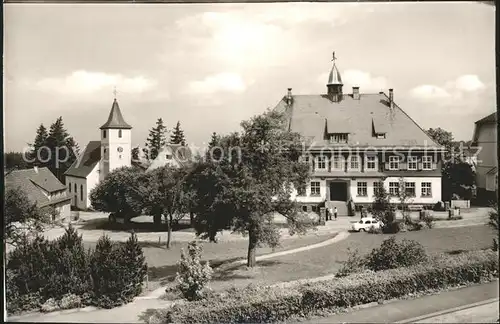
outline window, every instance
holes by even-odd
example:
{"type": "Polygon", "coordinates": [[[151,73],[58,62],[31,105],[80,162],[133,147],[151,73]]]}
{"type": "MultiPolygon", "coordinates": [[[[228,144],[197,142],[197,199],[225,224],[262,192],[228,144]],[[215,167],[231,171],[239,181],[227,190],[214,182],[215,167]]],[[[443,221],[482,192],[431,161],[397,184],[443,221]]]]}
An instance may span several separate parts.
{"type": "Polygon", "coordinates": [[[399,170],[399,163],[400,161],[399,156],[390,156],[389,159],[389,170],[399,170]]]}
{"type": "Polygon", "coordinates": [[[83,200],[83,185],[81,185],[80,188],[80,198],[82,202],[83,200]]]}
{"type": "Polygon", "coordinates": [[[307,206],[305,205],[302,206],[302,211],[305,212],[307,212],[307,206]]]}
{"type": "Polygon", "coordinates": [[[75,182],[74,187],[74,192],[77,193],[77,185],[75,182]]]}
{"type": "Polygon", "coordinates": [[[118,132],[118,137],[121,138],[122,138],[122,131],[120,128],[118,132]]]}
{"type": "Polygon", "coordinates": [[[305,196],[306,194],[306,190],[304,186],[301,186],[297,188],[297,196],[305,196]]]}
{"type": "Polygon", "coordinates": [[[347,143],[348,139],[348,134],[346,133],[337,133],[330,135],[330,142],[333,143],[347,143]]]}
{"type": "Polygon", "coordinates": [[[168,154],[167,153],[166,158],[167,160],[171,160],[172,159],[172,155],[168,154]]]}
{"type": "Polygon", "coordinates": [[[369,220],[365,221],[365,224],[371,224],[371,222],[372,221],[369,220]]]}
{"type": "Polygon", "coordinates": [[[379,190],[383,185],[383,183],[378,181],[377,181],[373,183],[374,193],[374,195],[378,195],[376,194],[380,191],[379,190]]]}
{"type": "Polygon", "coordinates": [[[421,193],[422,197],[432,197],[432,193],[431,182],[422,182],[421,187],[421,193]]]}
{"type": "Polygon", "coordinates": [[[375,170],[377,169],[376,162],[376,156],[366,156],[366,169],[369,170],[375,170]]]}
{"type": "Polygon", "coordinates": [[[376,133],[376,138],[379,139],[384,139],[386,138],[386,134],[384,133],[376,133]]]}
{"type": "Polygon", "coordinates": [[[432,156],[423,156],[422,159],[422,169],[425,170],[431,170],[432,168],[432,156]]]}
{"type": "Polygon", "coordinates": [[[389,185],[389,194],[394,197],[399,196],[399,182],[390,182],[389,185]]]}
{"type": "Polygon", "coordinates": [[[311,208],[312,212],[318,212],[317,208],[318,207],[313,205],[311,208]]]}
{"type": "Polygon", "coordinates": [[[122,159],[122,155],[119,155],[119,159],[122,159]]]}
{"type": "Polygon", "coordinates": [[[320,194],[320,182],[318,181],[312,181],[311,184],[311,196],[319,196],[320,194]]]}
{"type": "Polygon", "coordinates": [[[326,169],[326,157],[324,156],[318,156],[317,159],[317,164],[316,168],[319,169],[326,169]]]}
{"type": "Polygon", "coordinates": [[[367,196],[367,182],[357,182],[357,195],[360,196],[367,196]]]}
{"type": "Polygon", "coordinates": [[[332,155],[332,170],[341,170],[343,169],[342,164],[342,157],[338,155],[334,155],[333,157],[332,155]]]}
{"type": "Polygon", "coordinates": [[[106,130],[103,130],[103,138],[106,138],[106,130]]]}
{"type": "Polygon", "coordinates": [[[71,193],[71,184],[70,182],[68,186],[69,188],[69,193],[71,193]]]}
{"type": "Polygon", "coordinates": [[[359,156],[355,155],[352,155],[350,158],[350,169],[359,169],[359,156]]]}
{"type": "Polygon", "coordinates": [[[408,156],[408,170],[417,170],[418,160],[419,159],[415,156],[408,156]]]}
{"type": "Polygon", "coordinates": [[[415,197],[415,183],[413,182],[405,182],[405,191],[407,196],[411,197],[415,197]]]}

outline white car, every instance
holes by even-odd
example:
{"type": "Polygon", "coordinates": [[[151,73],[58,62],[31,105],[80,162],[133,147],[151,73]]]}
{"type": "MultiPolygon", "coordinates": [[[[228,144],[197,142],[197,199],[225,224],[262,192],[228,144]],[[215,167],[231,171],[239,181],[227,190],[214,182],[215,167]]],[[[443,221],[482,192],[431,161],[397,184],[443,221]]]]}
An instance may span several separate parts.
{"type": "Polygon", "coordinates": [[[364,231],[368,231],[372,226],[376,229],[380,228],[382,224],[381,222],[374,218],[370,217],[365,217],[367,218],[364,218],[359,221],[352,224],[352,230],[357,232],[364,231]]]}

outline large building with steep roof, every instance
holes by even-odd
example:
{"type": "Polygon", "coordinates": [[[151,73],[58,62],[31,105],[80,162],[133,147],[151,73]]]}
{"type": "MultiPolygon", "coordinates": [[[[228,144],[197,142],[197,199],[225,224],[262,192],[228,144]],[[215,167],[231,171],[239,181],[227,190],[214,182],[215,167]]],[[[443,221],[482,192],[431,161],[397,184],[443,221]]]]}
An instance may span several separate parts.
{"type": "MultiPolygon", "coordinates": [[[[40,208],[49,207],[53,207],[58,214],[58,219],[53,218],[52,221],[61,220],[69,220],[70,214],[70,198],[68,195],[66,186],[60,182],[48,168],[44,167],[41,168],[35,167],[31,169],[14,170],[5,174],[5,186],[12,189],[19,188],[25,192],[29,200],[40,208]]],[[[52,217],[56,217],[55,213],[52,217]]]]}
{"type": "Polygon", "coordinates": [[[304,210],[319,210],[320,206],[337,207],[340,214],[347,213],[347,202],[352,201],[357,206],[370,205],[374,200],[374,194],[379,181],[383,181],[386,188],[392,195],[391,202],[397,203],[399,190],[405,190],[409,196],[407,203],[425,206],[434,204],[441,200],[441,165],[444,151],[443,147],[434,142],[418,124],[395,103],[393,89],[389,89],[388,94],[382,91],[375,93],[363,93],[359,87],[353,87],[351,93],[345,93],[340,72],[337,67],[334,56],[325,94],[303,95],[292,94],[291,87],[275,108],[286,115],[288,131],[299,132],[304,137],[306,152],[304,159],[311,165],[312,180],[294,192],[292,197],[302,204],[304,210]]]}
{"type": "Polygon", "coordinates": [[[132,165],[131,148],[131,126],[125,122],[117,101],[115,97],[107,122],[100,127],[100,141],[90,141],[81,154],[69,169],[65,173],[68,190],[71,197],[71,205],[80,209],[87,209],[91,206],[89,197],[91,190],[113,170],[122,167],[128,167],[132,165]]]}

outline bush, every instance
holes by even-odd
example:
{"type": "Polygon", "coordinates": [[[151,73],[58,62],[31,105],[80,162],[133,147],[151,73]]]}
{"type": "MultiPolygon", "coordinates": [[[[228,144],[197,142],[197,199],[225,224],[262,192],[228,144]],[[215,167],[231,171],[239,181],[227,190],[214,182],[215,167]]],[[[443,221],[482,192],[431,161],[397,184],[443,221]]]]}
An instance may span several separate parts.
{"type": "Polygon", "coordinates": [[[368,256],[367,267],[373,271],[377,271],[415,265],[427,261],[427,256],[425,250],[421,244],[415,241],[403,239],[401,243],[396,242],[395,236],[392,236],[391,238],[384,240],[380,248],[375,248],[368,256]]]}
{"type": "Polygon", "coordinates": [[[424,220],[425,224],[428,229],[432,229],[434,226],[435,221],[433,216],[429,215],[426,215],[423,220],[424,220]]]}
{"type": "Polygon", "coordinates": [[[205,288],[211,278],[213,271],[207,260],[203,266],[201,263],[201,258],[202,246],[195,241],[193,241],[188,244],[188,251],[187,255],[183,249],[181,252],[181,259],[178,263],[178,271],[176,276],[176,280],[178,284],[178,288],[186,299],[193,300],[201,299],[205,288]]]}
{"type": "Polygon", "coordinates": [[[382,234],[382,228],[380,227],[376,228],[373,226],[371,226],[368,231],[368,233],[373,234],[382,234]]]}
{"type": "Polygon", "coordinates": [[[489,280],[493,277],[498,277],[498,254],[488,251],[473,252],[452,256],[443,256],[431,262],[407,268],[385,270],[378,273],[368,272],[355,274],[347,277],[308,284],[293,288],[268,287],[264,288],[251,288],[230,291],[224,294],[215,294],[208,299],[192,302],[188,304],[178,304],[167,310],[156,310],[150,318],[156,323],[236,323],[285,321],[293,316],[299,317],[310,314],[318,310],[344,308],[357,305],[400,297],[411,294],[489,280]]]}
{"type": "Polygon", "coordinates": [[[349,248],[348,253],[348,258],[347,260],[342,266],[339,270],[336,275],[336,277],[344,277],[353,273],[361,272],[362,271],[366,269],[366,257],[360,256],[357,250],[352,251],[349,248]]]}
{"type": "Polygon", "coordinates": [[[50,298],[47,300],[41,305],[40,310],[42,312],[52,312],[60,309],[60,307],[57,301],[53,298],[50,298]]]}
{"type": "Polygon", "coordinates": [[[387,234],[395,234],[399,232],[401,228],[400,225],[401,223],[393,220],[393,221],[388,222],[384,222],[381,228],[382,228],[382,233],[387,234]]]}
{"type": "Polygon", "coordinates": [[[73,294],[67,294],[62,297],[62,298],[59,303],[61,309],[65,309],[80,308],[82,305],[82,299],[80,296],[73,294]]]}

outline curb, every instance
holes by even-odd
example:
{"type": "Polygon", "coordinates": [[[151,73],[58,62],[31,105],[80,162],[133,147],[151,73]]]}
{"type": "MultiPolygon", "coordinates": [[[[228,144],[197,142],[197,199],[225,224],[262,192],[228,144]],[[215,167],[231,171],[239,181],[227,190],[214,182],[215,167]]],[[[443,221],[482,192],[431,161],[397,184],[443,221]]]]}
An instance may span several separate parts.
{"type": "Polygon", "coordinates": [[[398,323],[413,323],[419,321],[420,321],[447,314],[476,307],[493,303],[497,303],[500,299],[499,297],[495,297],[497,298],[492,298],[482,301],[466,305],[464,305],[432,313],[408,319],[401,321],[395,322],[398,323]]]}

